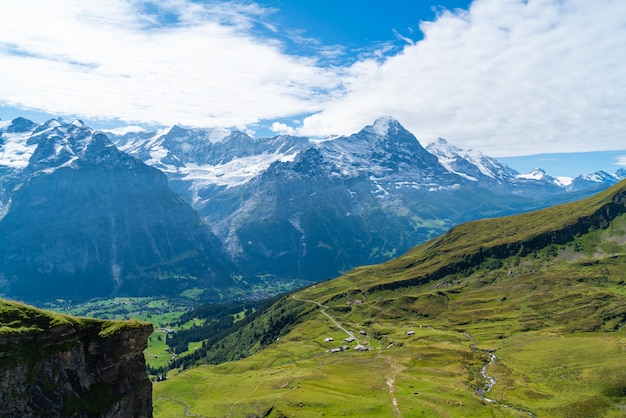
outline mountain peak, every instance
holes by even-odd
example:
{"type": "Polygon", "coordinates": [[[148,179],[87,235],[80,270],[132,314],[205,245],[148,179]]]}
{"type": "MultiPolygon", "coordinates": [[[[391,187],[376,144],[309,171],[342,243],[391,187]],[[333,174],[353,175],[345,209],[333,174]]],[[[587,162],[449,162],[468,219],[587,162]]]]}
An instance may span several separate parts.
{"type": "Polygon", "coordinates": [[[379,136],[387,136],[392,129],[395,130],[402,127],[398,121],[392,117],[387,116],[376,119],[373,125],[368,126],[363,129],[366,131],[372,133],[379,136]]]}
{"type": "Polygon", "coordinates": [[[36,125],[35,123],[27,119],[22,117],[17,118],[12,120],[10,125],[7,127],[6,131],[10,133],[22,133],[27,132],[33,130],[36,125]]]}
{"type": "Polygon", "coordinates": [[[526,174],[520,174],[516,177],[523,179],[530,180],[543,180],[548,178],[548,177],[552,178],[551,177],[547,175],[546,171],[541,168],[536,167],[528,173],[526,174]]]}
{"type": "Polygon", "coordinates": [[[166,137],[170,138],[179,137],[183,136],[187,134],[187,130],[177,125],[173,125],[169,130],[166,135],[166,137]]]}
{"type": "Polygon", "coordinates": [[[445,139],[440,137],[436,141],[431,143],[426,146],[426,149],[431,153],[440,157],[444,156],[449,157],[458,157],[461,153],[467,154],[472,150],[464,150],[457,147],[451,144],[445,139]]]}

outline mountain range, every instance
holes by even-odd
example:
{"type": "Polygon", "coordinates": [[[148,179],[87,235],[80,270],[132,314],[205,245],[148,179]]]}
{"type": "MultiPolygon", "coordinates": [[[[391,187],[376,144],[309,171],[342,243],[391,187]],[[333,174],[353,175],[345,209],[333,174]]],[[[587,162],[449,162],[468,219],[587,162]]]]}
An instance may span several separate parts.
{"type": "Polygon", "coordinates": [[[577,199],[618,181],[625,173],[597,173],[593,176],[582,175],[567,184],[539,170],[526,176],[479,152],[462,150],[441,139],[425,147],[394,118],[380,118],[354,135],[320,140],[289,136],[253,138],[244,133],[219,130],[198,130],[175,127],[164,133],[131,133],[110,138],[119,148],[167,174],[172,188],[191,203],[220,239],[231,258],[247,269],[247,274],[278,278],[297,277],[311,282],[327,279],[356,266],[380,262],[403,253],[414,245],[444,232],[453,225],[474,219],[512,214],[577,199]]]}
{"type": "Polygon", "coordinates": [[[462,150],[440,140],[425,147],[393,118],[382,118],[353,135],[319,140],[290,136],[253,138],[242,132],[214,129],[186,129],[176,126],[162,133],[137,132],[120,135],[96,132],[79,121],[68,123],[53,119],[41,125],[20,117],[10,122],[0,122],[0,233],[5,237],[0,244],[0,293],[20,297],[86,297],[116,295],[179,294],[195,288],[205,300],[220,300],[248,294],[253,283],[287,282],[310,283],[328,279],[357,266],[381,262],[400,255],[414,245],[438,235],[453,226],[469,220],[513,214],[581,198],[618,181],[624,173],[581,176],[567,184],[539,170],[526,176],[478,152],[462,150]]]}
{"type": "Polygon", "coordinates": [[[23,120],[13,122],[3,133],[4,158],[13,164],[3,168],[5,174],[2,178],[5,214],[0,222],[0,288],[4,294],[29,300],[60,298],[84,298],[117,294],[141,295],[145,294],[178,293],[192,287],[204,289],[210,299],[212,290],[233,287],[231,276],[234,270],[222,252],[220,243],[187,202],[168,188],[166,176],[161,172],[118,150],[104,134],[93,131],[78,121],[63,123],[53,120],[38,126],[23,120]]]}

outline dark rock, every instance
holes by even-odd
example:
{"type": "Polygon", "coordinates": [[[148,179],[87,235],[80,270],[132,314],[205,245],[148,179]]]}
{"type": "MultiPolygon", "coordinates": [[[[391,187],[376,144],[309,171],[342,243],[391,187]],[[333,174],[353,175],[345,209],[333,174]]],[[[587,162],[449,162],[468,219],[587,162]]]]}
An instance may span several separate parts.
{"type": "MultiPolygon", "coordinates": [[[[0,417],[71,417],[75,418],[100,417],[152,417],[151,383],[146,372],[143,352],[153,328],[150,324],[136,323],[118,324],[94,320],[68,320],[67,324],[55,325],[47,320],[45,325],[22,324],[34,330],[30,331],[1,333],[0,342],[0,417]],[[109,331],[108,326],[115,327],[109,331]]],[[[35,311],[32,318],[40,322],[44,311],[35,311]]],[[[8,303],[0,300],[4,315],[8,303]]],[[[29,309],[17,304],[20,314],[29,309]]]]}

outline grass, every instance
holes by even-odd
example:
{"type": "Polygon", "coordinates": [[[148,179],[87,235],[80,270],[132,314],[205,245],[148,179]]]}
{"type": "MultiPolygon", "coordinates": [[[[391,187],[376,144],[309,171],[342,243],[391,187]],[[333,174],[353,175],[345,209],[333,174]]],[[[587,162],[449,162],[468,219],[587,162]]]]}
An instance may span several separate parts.
{"type": "MultiPolygon", "coordinates": [[[[131,324],[136,320],[138,324],[149,322],[153,324],[154,330],[148,341],[148,345],[145,354],[146,363],[153,368],[166,367],[173,354],[165,349],[169,348],[165,343],[166,333],[158,328],[169,328],[178,329],[192,326],[193,320],[178,326],[170,325],[176,322],[181,315],[194,307],[188,300],[180,299],[173,300],[149,297],[118,297],[110,299],[97,299],[77,304],[67,301],[48,302],[46,305],[48,309],[73,315],[107,320],[112,325],[102,330],[114,331],[114,324],[131,324]],[[117,322],[123,320],[127,322],[117,322]]],[[[188,354],[201,344],[201,342],[191,343],[188,352],[177,354],[182,355],[188,354]]]]}
{"type": "Polygon", "coordinates": [[[9,301],[0,299],[0,368],[18,364],[31,364],[34,360],[45,357],[53,353],[81,344],[81,335],[86,330],[91,330],[100,338],[105,338],[123,330],[133,328],[142,328],[146,326],[145,322],[135,321],[122,321],[100,320],[76,317],[40,309],[18,302],[9,301]],[[68,328],[56,337],[52,331],[60,326],[68,328]]]}
{"type": "Polygon", "coordinates": [[[493,372],[496,377],[502,376],[503,384],[495,388],[494,395],[513,403],[532,405],[537,415],[554,416],[591,416],[614,417],[623,416],[624,410],[615,406],[623,403],[626,392],[626,369],[624,365],[624,353],[626,349],[626,340],[624,332],[612,334],[603,334],[578,333],[561,335],[552,333],[534,332],[526,334],[521,334],[506,340],[498,354],[503,360],[493,372]]]}
{"type": "Polygon", "coordinates": [[[263,350],[238,361],[171,373],[170,380],[154,385],[155,416],[162,417],[196,414],[203,416],[343,416],[520,417],[528,414],[498,404],[486,403],[475,391],[486,384],[480,370],[489,360],[486,350],[494,351],[498,360],[486,370],[498,380],[489,397],[512,407],[531,411],[538,416],[624,416],[626,409],[626,218],[624,205],[625,181],[590,199],[537,212],[464,224],[408,252],[399,258],[380,265],[358,268],[332,281],[317,284],[295,294],[286,304],[310,306],[302,311],[299,324],[263,350]],[[324,314],[322,310],[372,348],[368,352],[327,353],[329,347],[340,345],[347,334],[324,314]],[[325,337],[334,337],[334,343],[324,343],[325,337]]]}
{"type": "Polygon", "coordinates": [[[478,407],[480,402],[473,398],[471,391],[457,382],[466,380],[467,371],[455,365],[474,355],[463,335],[456,335],[449,344],[443,343],[439,331],[424,329],[411,341],[401,329],[394,336],[398,343],[403,340],[400,348],[383,349],[379,345],[369,352],[346,351],[341,353],[327,353],[326,349],[331,346],[323,343],[324,335],[335,335],[338,342],[344,336],[322,316],[305,325],[300,326],[274,346],[246,359],[217,366],[203,366],[182,373],[168,381],[156,384],[154,388],[155,416],[180,416],[181,411],[209,416],[244,416],[250,414],[262,415],[271,409],[270,416],[331,416],[393,416],[394,408],[387,384],[389,378],[402,379],[401,390],[394,394],[406,410],[421,408],[436,415],[438,408],[433,409],[432,402],[415,394],[424,388],[425,393],[444,393],[452,411],[460,413],[468,403],[478,407]]]}

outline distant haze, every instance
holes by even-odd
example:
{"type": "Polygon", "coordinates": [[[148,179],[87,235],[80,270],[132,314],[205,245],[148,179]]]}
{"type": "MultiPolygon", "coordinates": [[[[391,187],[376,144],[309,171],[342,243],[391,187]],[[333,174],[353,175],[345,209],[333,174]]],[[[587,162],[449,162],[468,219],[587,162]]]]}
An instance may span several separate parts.
{"type": "MultiPolygon", "coordinates": [[[[581,174],[587,174],[596,172],[602,170],[612,174],[621,168],[626,168],[626,150],[619,151],[604,151],[581,153],[568,153],[540,154],[527,156],[511,157],[499,157],[498,160],[521,173],[527,173],[531,171],[535,168],[542,168],[550,175],[557,177],[575,177],[581,174]]],[[[485,154],[489,155],[488,150],[480,150],[485,154]]]]}

